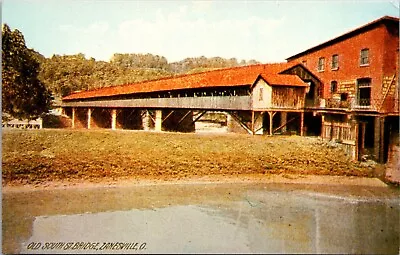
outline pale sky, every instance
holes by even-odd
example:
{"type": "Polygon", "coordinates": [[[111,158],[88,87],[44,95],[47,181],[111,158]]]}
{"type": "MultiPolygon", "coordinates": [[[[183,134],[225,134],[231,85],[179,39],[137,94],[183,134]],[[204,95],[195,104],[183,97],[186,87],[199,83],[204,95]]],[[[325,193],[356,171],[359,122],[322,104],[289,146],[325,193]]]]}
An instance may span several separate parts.
{"type": "Polygon", "coordinates": [[[8,24],[13,29],[18,29],[24,34],[27,46],[46,56],[83,53],[87,58],[93,57],[97,60],[109,60],[113,53],[149,53],[164,56],[171,62],[182,60],[188,57],[214,57],[233,58],[249,60],[254,59],[264,63],[273,62],[281,62],[293,55],[386,15],[399,17],[399,0],[373,1],[270,1],[263,0],[247,1],[242,0],[226,1],[218,0],[200,1],[166,0],[160,1],[104,0],[2,0],[2,22],[8,24]]]}

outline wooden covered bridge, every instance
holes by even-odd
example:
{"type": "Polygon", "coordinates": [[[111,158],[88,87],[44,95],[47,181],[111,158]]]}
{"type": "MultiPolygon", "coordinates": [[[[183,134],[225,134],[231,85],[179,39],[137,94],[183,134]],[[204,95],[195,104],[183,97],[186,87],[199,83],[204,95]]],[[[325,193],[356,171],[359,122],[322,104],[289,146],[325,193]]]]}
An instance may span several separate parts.
{"type": "Polygon", "coordinates": [[[227,113],[228,119],[228,126],[233,130],[241,129],[251,134],[259,134],[290,131],[303,135],[306,130],[314,130],[320,128],[320,118],[312,108],[318,104],[321,84],[320,80],[305,67],[298,63],[277,63],[273,64],[263,64],[214,70],[206,72],[160,79],[133,84],[115,86],[75,93],[62,98],[62,106],[64,113],[72,118],[72,128],[83,128],[141,129],[145,130],[191,132],[195,131],[195,123],[208,111],[218,111],[227,113]]]}

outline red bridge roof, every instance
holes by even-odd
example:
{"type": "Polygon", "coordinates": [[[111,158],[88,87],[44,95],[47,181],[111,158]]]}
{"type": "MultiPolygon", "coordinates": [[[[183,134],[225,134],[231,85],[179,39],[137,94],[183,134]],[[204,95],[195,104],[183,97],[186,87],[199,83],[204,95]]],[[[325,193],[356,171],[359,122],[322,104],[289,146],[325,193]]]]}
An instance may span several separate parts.
{"type": "Polygon", "coordinates": [[[212,87],[227,87],[248,85],[251,86],[260,75],[270,86],[307,86],[297,75],[281,74],[280,73],[300,64],[291,62],[292,63],[285,63],[263,64],[254,65],[221,69],[199,73],[171,77],[131,84],[108,87],[75,93],[63,98],[63,100],[69,100],[102,97],[140,93],[177,90],[184,89],[188,89],[212,87]]]}

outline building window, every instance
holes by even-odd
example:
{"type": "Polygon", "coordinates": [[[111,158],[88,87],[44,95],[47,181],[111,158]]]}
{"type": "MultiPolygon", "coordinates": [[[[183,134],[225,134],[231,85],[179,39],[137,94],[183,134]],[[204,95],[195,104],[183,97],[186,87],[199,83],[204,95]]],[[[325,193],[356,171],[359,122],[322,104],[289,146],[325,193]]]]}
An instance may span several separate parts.
{"type": "Polygon", "coordinates": [[[357,93],[358,105],[361,106],[370,106],[371,104],[371,80],[372,79],[368,78],[357,79],[357,93]]]}
{"type": "Polygon", "coordinates": [[[347,101],[348,97],[348,93],[341,93],[340,95],[340,99],[343,103],[343,101],[347,101]]]}
{"type": "Polygon", "coordinates": [[[369,49],[362,49],[360,53],[360,65],[368,65],[369,63],[369,49]]]}
{"type": "Polygon", "coordinates": [[[259,101],[263,101],[263,89],[264,88],[260,87],[259,94],[259,101]]]}
{"type": "Polygon", "coordinates": [[[332,62],[331,69],[333,70],[337,70],[339,67],[338,59],[338,55],[336,54],[332,56],[332,62]]]}
{"type": "Polygon", "coordinates": [[[331,84],[331,88],[330,86],[331,93],[336,93],[337,91],[337,81],[332,81],[331,84]]]}
{"type": "Polygon", "coordinates": [[[324,57],[320,57],[322,58],[319,58],[318,63],[318,71],[324,71],[325,62],[325,58],[324,57]]]}

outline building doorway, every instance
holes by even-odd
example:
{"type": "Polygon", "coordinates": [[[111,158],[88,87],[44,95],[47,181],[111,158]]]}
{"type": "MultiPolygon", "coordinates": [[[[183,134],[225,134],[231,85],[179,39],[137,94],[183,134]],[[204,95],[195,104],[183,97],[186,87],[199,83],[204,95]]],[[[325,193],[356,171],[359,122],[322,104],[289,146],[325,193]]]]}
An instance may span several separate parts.
{"type": "Polygon", "coordinates": [[[374,142],[375,134],[374,129],[375,117],[373,116],[358,116],[359,133],[358,141],[359,155],[359,159],[362,159],[363,157],[364,156],[368,158],[373,158],[374,150],[374,142]]]}
{"type": "Polygon", "coordinates": [[[322,116],[320,115],[315,115],[311,112],[305,112],[304,115],[304,120],[305,134],[308,136],[319,136],[321,135],[322,123],[322,116]]]}
{"type": "Polygon", "coordinates": [[[369,78],[363,78],[357,80],[358,87],[357,92],[357,105],[360,106],[369,107],[371,104],[371,79],[369,78]]]}

